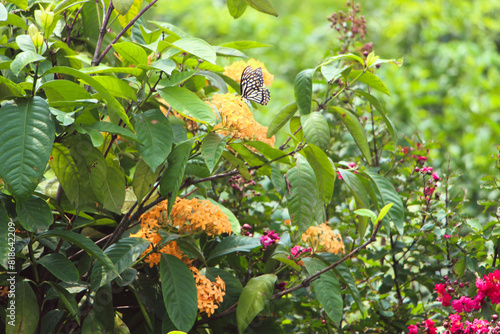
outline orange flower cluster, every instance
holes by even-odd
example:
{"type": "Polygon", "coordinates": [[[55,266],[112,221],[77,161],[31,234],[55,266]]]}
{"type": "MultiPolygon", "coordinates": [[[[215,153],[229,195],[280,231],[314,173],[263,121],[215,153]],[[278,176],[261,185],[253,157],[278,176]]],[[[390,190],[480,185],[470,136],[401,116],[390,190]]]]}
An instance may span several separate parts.
{"type": "Polygon", "coordinates": [[[254,59],[250,59],[246,62],[242,60],[233,63],[229,66],[226,66],[223,74],[229,77],[238,82],[240,82],[242,73],[244,69],[248,66],[252,66],[254,70],[259,67],[261,67],[263,72],[264,84],[270,87],[275,77],[268,71],[263,63],[254,59]]]}
{"type": "Polygon", "coordinates": [[[302,240],[308,244],[312,248],[313,252],[330,252],[336,254],[340,252],[345,253],[345,247],[340,234],[334,232],[327,224],[324,223],[317,226],[310,226],[302,236],[302,240]]]}
{"type": "Polygon", "coordinates": [[[198,307],[199,312],[204,312],[210,317],[218,307],[223,300],[223,296],[225,295],[225,282],[218,276],[215,283],[211,281],[205,276],[200,274],[197,268],[193,267],[190,268],[194,275],[197,287],[198,307]]]}
{"type": "Polygon", "coordinates": [[[211,101],[207,102],[214,111],[217,117],[220,115],[222,122],[215,127],[217,129],[224,135],[230,134],[234,139],[257,140],[266,143],[272,147],[274,147],[275,137],[267,138],[267,128],[258,123],[254,118],[252,113],[249,109],[247,105],[240,96],[239,96],[228,93],[226,94],[213,94],[211,101]]]}

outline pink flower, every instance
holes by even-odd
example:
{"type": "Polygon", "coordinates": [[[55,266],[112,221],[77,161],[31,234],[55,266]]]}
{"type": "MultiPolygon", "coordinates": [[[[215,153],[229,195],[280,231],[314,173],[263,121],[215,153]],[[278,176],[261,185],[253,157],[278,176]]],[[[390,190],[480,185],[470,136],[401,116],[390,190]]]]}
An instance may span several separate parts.
{"type": "Polygon", "coordinates": [[[421,161],[427,161],[427,157],[421,156],[420,156],[416,159],[420,162],[421,161]]]}
{"type": "Polygon", "coordinates": [[[291,251],[291,254],[295,257],[296,257],[301,253],[302,249],[302,247],[298,245],[297,245],[293,247],[292,247],[290,251],[291,251]]]}
{"type": "Polygon", "coordinates": [[[483,333],[485,334],[489,333],[489,322],[485,320],[475,319],[474,319],[472,324],[468,321],[466,321],[466,325],[465,332],[468,333],[472,333],[479,334],[483,333]]]}
{"type": "Polygon", "coordinates": [[[274,240],[269,237],[270,236],[264,235],[260,237],[260,241],[264,248],[264,249],[273,244],[274,242],[274,240]]]}
{"type": "Polygon", "coordinates": [[[438,181],[440,180],[440,178],[436,172],[435,171],[432,175],[433,180],[438,181]]]}
{"type": "Polygon", "coordinates": [[[435,189],[434,187],[430,187],[428,186],[424,188],[424,194],[427,196],[432,196],[433,193],[435,189]]]}
{"type": "Polygon", "coordinates": [[[450,329],[451,333],[455,333],[460,330],[463,331],[463,326],[461,322],[460,323],[461,318],[459,314],[457,313],[455,314],[451,314],[449,317],[451,325],[450,329]]]}
{"type": "Polygon", "coordinates": [[[422,167],[424,168],[420,169],[420,172],[423,174],[428,173],[432,173],[433,171],[433,167],[422,167]]]}
{"type": "Polygon", "coordinates": [[[339,180],[342,180],[343,178],[341,174],[339,174],[341,173],[337,171],[338,176],[339,180]]]}
{"type": "Polygon", "coordinates": [[[442,302],[442,305],[445,306],[450,306],[451,304],[451,297],[446,291],[446,286],[444,283],[440,283],[435,285],[435,290],[438,294],[438,296],[437,300],[442,302]]]}
{"type": "Polygon", "coordinates": [[[443,238],[448,239],[452,238],[450,237],[452,236],[448,234],[444,234],[443,237],[443,238]]]}
{"type": "Polygon", "coordinates": [[[478,310],[480,309],[479,302],[468,297],[464,296],[461,297],[461,298],[452,302],[452,306],[454,310],[458,313],[464,312],[468,313],[475,309],[478,310]]]}
{"type": "Polygon", "coordinates": [[[424,321],[428,334],[435,334],[437,333],[437,329],[434,326],[435,322],[433,320],[429,319],[428,319],[424,321]]]}
{"type": "Polygon", "coordinates": [[[418,327],[415,325],[410,325],[408,326],[409,334],[418,334],[418,327]]]}

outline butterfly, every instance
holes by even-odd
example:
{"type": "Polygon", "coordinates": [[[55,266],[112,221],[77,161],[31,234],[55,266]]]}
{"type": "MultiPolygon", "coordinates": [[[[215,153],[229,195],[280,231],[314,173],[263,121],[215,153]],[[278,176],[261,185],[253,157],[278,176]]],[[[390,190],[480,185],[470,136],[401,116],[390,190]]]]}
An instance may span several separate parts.
{"type": "Polygon", "coordinates": [[[247,66],[244,70],[241,76],[240,84],[241,96],[246,99],[257,103],[263,105],[267,105],[270,99],[270,94],[269,90],[264,87],[264,82],[262,68],[260,67],[254,70],[253,70],[251,66],[247,66]]]}

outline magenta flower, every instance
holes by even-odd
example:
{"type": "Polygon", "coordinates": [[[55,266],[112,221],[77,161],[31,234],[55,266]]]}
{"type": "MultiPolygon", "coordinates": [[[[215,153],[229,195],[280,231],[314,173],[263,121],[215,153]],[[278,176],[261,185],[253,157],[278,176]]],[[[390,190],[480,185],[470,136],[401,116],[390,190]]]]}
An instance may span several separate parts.
{"type": "Polygon", "coordinates": [[[445,306],[450,306],[451,304],[451,297],[446,291],[446,286],[444,283],[440,283],[435,285],[435,290],[438,294],[438,296],[437,300],[442,302],[442,305],[445,306]]]}
{"type": "Polygon", "coordinates": [[[420,162],[421,161],[427,161],[427,157],[421,156],[420,156],[416,159],[420,162]]]}
{"type": "Polygon", "coordinates": [[[297,245],[293,247],[292,247],[290,251],[291,251],[291,254],[295,257],[296,257],[301,253],[302,249],[302,247],[298,245],[297,245]]]}
{"type": "Polygon", "coordinates": [[[435,171],[432,175],[433,180],[438,181],[440,180],[440,178],[436,172],[435,171]]]}
{"type": "Polygon", "coordinates": [[[460,323],[461,317],[458,313],[454,314],[451,314],[449,317],[451,325],[450,331],[453,333],[457,332],[458,330],[462,330],[463,332],[463,326],[461,322],[460,323]]]}
{"type": "Polygon", "coordinates": [[[409,334],[418,334],[418,327],[415,325],[410,325],[408,326],[409,334]]]}
{"type": "Polygon", "coordinates": [[[264,248],[264,249],[273,244],[274,242],[274,240],[269,237],[270,236],[264,235],[260,237],[260,241],[264,248]]]}
{"type": "Polygon", "coordinates": [[[443,238],[448,239],[452,238],[450,237],[452,236],[448,234],[444,234],[443,237],[443,238]]]}
{"type": "Polygon", "coordinates": [[[472,311],[473,310],[479,310],[480,308],[479,303],[477,300],[464,296],[461,297],[461,298],[452,302],[452,306],[454,310],[458,313],[465,312],[467,313],[472,311]]]}
{"type": "Polygon", "coordinates": [[[434,326],[435,322],[433,320],[429,319],[428,319],[424,321],[425,325],[426,328],[428,334],[435,334],[437,333],[437,329],[434,326]]]}

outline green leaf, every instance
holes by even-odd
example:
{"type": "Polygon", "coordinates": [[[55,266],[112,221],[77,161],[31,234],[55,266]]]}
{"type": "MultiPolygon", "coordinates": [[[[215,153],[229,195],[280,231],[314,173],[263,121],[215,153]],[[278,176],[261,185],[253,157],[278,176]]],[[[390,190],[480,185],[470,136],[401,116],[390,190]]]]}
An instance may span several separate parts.
{"type": "Polygon", "coordinates": [[[151,67],[162,71],[169,75],[171,75],[173,70],[176,69],[176,64],[173,60],[169,59],[160,59],[149,65],[151,67]]]}
{"type": "Polygon", "coordinates": [[[49,281],[48,284],[55,290],[59,297],[59,301],[63,304],[72,316],[76,319],[77,323],[80,323],[80,311],[78,307],[77,303],[74,297],[64,288],[58,284],[49,281]]]}
{"type": "Polygon", "coordinates": [[[51,154],[52,158],[49,161],[49,165],[56,175],[66,195],[72,204],[78,209],[82,207],[87,201],[87,196],[81,188],[80,186],[78,169],[68,149],[60,143],[54,143],[51,154]]]}
{"type": "Polygon", "coordinates": [[[214,249],[210,254],[208,260],[211,260],[221,256],[236,252],[250,252],[257,247],[261,246],[260,240],[257,238],[250,237],[238,235],[233,235],[230,236],[223,239],[214,249]]]}
{"type": "Polygon", "coordinates": [[[133,189],[136,196],[138,202],[140,203],[142,200],[149,192],[153,187],[153,186],[156,181],[158,173],[153,172],[149,166],[145,163],[142,158],[137,164],[135,169],[133,178],[132,183],[133,189]]]}
{"type": "MultiPolygon", "coordinates": [[[[357,80],[368,85],[369,86],[377,90],[390,96],[390,93],[380,78],[379,78],[374,74],[370,72],[366,72],[360,76],[357,80]]],[[[349,76],[351,78],[355,78],[359,75],[363,72],[360,70],[352,70],[349,76]]]]}
{"type": "Polygon", "coordinates": [[[114,0],[113,3],[114,7],[115,5],[115,10],[121,15],[126,15],[132,6],[134,2],[134,0],[114,0]]]}
{"type": "Polygon", "coordinates": [[[86,237],[80,234],[65,230],[50,230],[39,235],[34,239],[37,240],[49,237],[57,237],[67,241],[85,250],[89,255],[93,256],[99,260],[115,273],[119,275],[118,271],[112,262],[104,252],[92,241],[86,237]]]}
{"type": "Polygon", "coordinates": [[[77,282],[80,276],[74,264],[65,256],[59,253],[53,253],[44,256],[36,262],[44,267],[53,275],[57,278],[64,282],[77,282]]]}
{"type": "Polygon", "coordinates": [[[65,313],[63,310],[59,309],[52,309],[43,316],[41,320],[40,333],[43,334],[50,334],[56,332],[56,327],[59,322],[62,318],[62,317],[65,313]]]}
{"type": "Polygon", "coordinates": [[[176,257],[168,254],[162,254],[160,262],[160,277],[164,303],[169,316],[176,328],[187,332],[193,327],[197,314],[198,310],[197,291],[195,281],[191,270],[180,260],[176,257]]]}
{"type": "Polygon", "coordinates": [[[176,72],[169,77],[164,79],[160,80],[159,85],[166,87],[174,87],[179,85],[185,82],[190,78],[194,76],[197,72],[195,71],[185,71],[181,72],[176,72]]]}
{"type": "MultiPolygon", "coordinates": [[[[138,238],[125,238],[120,240],[106,249],[105,253],[113,263],[120,274],[130,267],[149,246],[150,242],[144,239],[138,238]]],[[[97,262],[92,271],[90,279],[91,285],[90,290],[94,291],[115,279],[118,275],[112,272],[100,262],[97,262]]]]}
{"type": "Polygon", "coordinates": [[[11,0],[7,1],[9,2],[24,10],[26,10],[28,6],[28,0],[11,0]]]}
{"type": "Polygon", "coordinates": [[[373,223],[376,223],[377,221],[377,215],[372,211],[371,210],[362,208],[362,209],[355,210],[354,213],[357,215],[366,217],[370,218],[373,223]]]}
{"type": "Polygon", "coordinates": [[[144,161],[152,169],[153,173],[167,158],[171,151],[173,142],[173,132],[170,123],[160,110],[156,109],[152,109],[143,113],[134,115],[136,122],[137,137],[142,142],[138,146],[139,151],[144,161]]]}
{"type": "MultiPolygon", "coordinates": [[[[329,318],[338,326],[339,326],[342,319],[343,309],[342,293],[341,292],[340,285],[336,277],[332,271],[327,271],[321,275],[319,279],[314,280],[312,283],[316,297],[324,309],[329,318]]],[[[309,274],[312,275],[319,271],[323,270],[327,266],[317,259],[307,257],[303,259],[305,267],[309,274]]]]}
{"type": "Polygon", "coordinates": [[[351,70],[352,66],[353,65],[346,65],[341,68],[338,68],[332,64],[327,64],[329,65],[325,65],[321,66],[321,72],[322,74],[328,82],[335,81],[341,77],[347,75],[350,70],[351,70]]]}
{"type": "MultiPolygon", "coordinates": [[[[102,64],[97,66],[91,67],[81,68],[79,71],[86,74],[90,75],[97,74],[105,74],[110,73],[117,74],[121,73],[125,74],[129,74],[135,76],[139,76],[143,74],[144,72],[141,68],[137,67],[110,67],[102,64]]],[[[140,65],[143,66],[145,65],[140,65]]]]}
{"type": "Polygon", "coordinates": [[[308,144],[308,146],[302,150],[301,154],[304,154],[309,164],[314,171],[319,189],[319,192],[324,203],[329,203],[332,198],[336,175],[332,162],[329,159],[325,152],[318,147],[312,144],[308,144]]]}
{"type": "Polygon", "coordinates": [[[371,164],[371,154],[365,132],[357,117],[347,110],[343,108],[339,107],[331,107],[330,109],[335,111],[339,114],[340,118],[345,125],[355,141],[358,147],[369,164],[371,164]]]}
{"type": "Polygon", "coordinates": [[[253,152],[241,142],[237,143],[231,143],[230,146],[232,148],[242,157],[249,166],[263,166],[257,170],[260,172],[268,176],[272,175],[271,174],[271,169],[269,164],[266,164],[266,159],[258,155],[253,152]]]}
{"type": "Polygon", "coordinates": [[[209,44],[205,41],[201,39],[192,37],[185,37],[174,42],[172,45],[177,48],[183,51],[191,54],[209,62],[216,65],[216,58],[217,58],[215,49],[209,44]]]}
{"type": "Polygon", "coordinates": [[[297,106],[299,111],[301,115],[307,115],[311,113],[312,93],[312,79],[316,69],[306,69],[301,72],[296,76],[294,85],[295,95],[297,106]]]}
{"type": "Polygon", "coordinates": [[[0,230],[3,231],[0,235],[0,265],[9,271],[15,271],[15,264],[8,267],[9,253],[10,251],[13,258],[14,252],[15,249],[10,247],[9,243],[9,239],[15,238],[15,226],[13,222],[11,222],[8,216],[7,211],[3,203],[0,200],[0,230]]]}
{"type": "Polygon", "coordinates": [[[277,166],[273,164],[272,166],[271,179],[272,183],[276,190],[276,191],[280,192],[285,189],[286,185],[285,181],[284,176],[277,166]]]}
{"type": "Polygon", "coordinates": [[[87,100],[92,98],[85,88],[79,85],[72,81],[66,80],[54,80],[43,83],[39,89],[43,89],[46,95],[49,102],[58,101],[64,101],[87,100]]]}
{"type": "Polygon", "coordinates": [[[295,101],[286,105],[282,108],[280,110],[274,117],[271,122],[268,128],[267,137],[270,138],[280,130],[293,116],[297,110],[297,104],[295,101]]]}
{"type": "Polygon", "coordinates": [[[400,235],[404,235],[405,208],[402,201],[399,195],[392,184],[388,180],[382,176],[376,173],[372,172],[367,172],[363,174],[368,176],[371,180],[377,191],[380,195],[381,205],[385,206],[390,203],[395,203],[388,212],[389,216],[394,223],[397,230],[400,235]]]}
{"type": "Polygon", "coordinates": [[[276,10],[269,1],[270,0],[245,0],[248,5],[257,10],[263,13],[269,14],[277,17],[279,15],[278,14],[276,10]]]}
{"type": "Polygon", "coordinates": [[[205,138],[201,146],[201,154],[207,166],[211,172],[213,172],[223,152],[227,142],[228,138],[222,136],[215,133],[209,133],[205,138]]]}
{"type": "Polygon", "coordinates": [[[46,231],[53,222],[52,212],[49,206],[46,201],[39,197],[33,196],[22,202],[18,201],[16,203],[16,210],[20,224],[28,231],[38,233],[46,231]]]}
{"type": "Polygon", "coordinates": [[[323,150],[326,150],[330,143],[330,129],[328,123],[322,113],[318,112],[311,112],[306,118],[305,122],[302,122],[303,126],[303,132],[306,139],[307,143],[313,144],[323,150]]]}
{"type": "Polygon", "coordinates": [[[8,13],[4,5],[2,4],[0,4],[0,22],[5,21],[6,21],[8,17],[8,13]]]}
{"type": "Polygon", "coordinates": [[[282,163],[291,164],[290,159],[290,158],[284,151],[277,149],[276,149],[265,143],[260,141],[249,141],[245,143],[245,145],[250,146],[258,150],[258,152],[262,154],[265,157],[270,160],[275,161],[282,163]]]}
{"type": "Polygon", "coordinates": [[[28,199],[37,186],[45,170],[51,151],[55,136],[55,126],[49,110],[49,106],[45,100],[39,97],[28,99],[17,100],[17,104],[7,104],[0,108],[0,143],[2,143],[0,151],[0,177],[6,185],[11,194],[18,200],[23,201],[28,199]]]}
{"type": "Polygon", "coordinates": [[[94,76],[93,79],[95,80],[107,89],[110,94],[115,97],[122,98],[126,100],[131,100],[137,102],[137,95],[135,91],[129,84],[127,81],[117,78],[109,76],[94,76]]]}
{"type": "Polygon", "coordinates": [[[390,203],[386,205],[381,209],[379,214],[377,218],[377,222],[383,219],[387,213],[388,213],[390,209],[394,204],[395,203],[390,203]]]}
{"type": "Polygon", "coordinates": [[[249,41],[243,40],[245,41],[235,41],[222,44],[220,46],[232,48],[240,50],[265,47],[269,47],[272,45],[264,44],[254,41],[249,41]]]}
{"type": "Polygon", "coordinates": [[[214,112],[205,102],[201,101],[196,94],[183,87],[167,87],[159,90],[160,96],[174,109],[185,117],[198,122],[211,125],[215,125],[216,119],[214,112]]]}
{"type": "MultiPolygon", "coordinates": [[[[15,300],[15,316],[14,326],[8,324],[5,329],[7,334],[21,333],[24,334],[32,334],[37,333],[37,329],[40,315],[39,306],[36,296],[31,287],[27,281],[16,281],[15,300]]],[[[7,322],[13,320],[7,314],[7,322]]]]}
{"type": "MultiPolygon", "coordinates": [[[[208,79],[213,86],[217,88],[220,92],[224,94],[228,93],[228,86],[225,82],[222,77],[215,73],[210,71],[200,71],[194,75],[201,76],[202,76],[208,79]]],[[[233,51],[237,52],[239,51],[235,50],[233,51]]]]}
{"type": "Polygon", "coordinates": [[[148,57],[146,53],[142,47],[134,43],[130,42],[124,42],[120,43],[113,44],[113,49],[119,54],[122,59],[126,61],[126,63],[135,65],[135,66],[144,64],[148,64],[148,57]]]}
{"type": "Polygon", "coordinates": [[[89,75],[82,72],[69,67],[59,66],[50,69],[44,72],[44,76],[48,74],[59,73],[70,75],[74,77],[79,79],[89,85],[97,91],[103,98],[107,102],[106,105],[111,117],[117,116],[121,118],[128,127],[133,130],[133,128],[125,111],[122,105],[108,92],[107,88],[102,85],[94,79],[89,75]]]}
{"type": "Polygon", "coordinates": [[[389,132],[394,143],[398,142],[397,141],[397,136],[395,127],[391,120],[386,116],[384,107],[382,105],[374,96],[370,94],[360,90],[359,90],[354,91],[358,94],[362,96],[370,102],[375,108],[375,109],[379,114],[382,118],[389,132]]]}
{"type": "Polygon", "coordinates": [[[243,289],[238,302],[236,313],[236,315],[239,333],[243,333],[252,321],[265,307],[269,301],[273,293],[275,283],[277,279],[277,276],[273,274],[266,274],[250,279],[247,284],[243,289]]]}
{"type": "MultiPolygon", "coordinates": [[[[338,169],[339,172],[355,199],[357,208],[360,209],[365,208],[369,208],[370,205],[369,200],[362,182],[357,178],[355,174],[344,169],[338,169]]],[[[361,239],[363,238],[367,228],[368,220],[365,216],[361,216],[357,218],[359,223],[358,227],[359,233],[361,239]]]]}
{"type": "MultiPolygon", "coordinates": [[[[137,135],[128,129],[109,122],[103,121],[98,121],[89,126],[84,126],[85,130],[89,128],[100,132],[107,132],[112,134],[116,134],[128,139],[130,139],[134,141],[139,141],[137,135]]],[[[165,133],[166,136],[169,133],[165,133]]]]}
{"type": "Polygon", "coordinates": [[[81,332],[83,334],[105,333],[107,331],[106,330],[103,324],[97,319],[93,308],[90,311],[84,319],[81,332]]]}
{"type": "Polygon", "coordinates": [[[26,95],[26,93],[22,88],[21,86],[8,79],[4,77],[0,76],[0,101],[7,100],[9,100],[16,97],[21,97],[26,95]]]}
{"type": "Polygon", "coordinates": [[[362,65],[364,68],[365,64],[364,60],[360,57],[354,54],[350,53],[351,54],[343,54],[331,57],[326,61],[318,66],[318,67],[322,67],[331,63],[335,61],[338,61],[342,59],[351,59],[356,61],[361,65],[362,65]]]}
{"type": "Polygon", "coordinates": [[[284,255],[279,254],[281,255],[273,256],[273,260],[274,259],[287,265],[291,267],[295,270],[299,272],[301,271],[301,267],[294,261],[285,257],[282,256],[284,255]]]}
{"type": "Polygon", "coordinates": [[[307,230],[310,226],[315,224],[314,220],[316,207],[320,201],[319,197],[317,180],[314,171],[306,160],[306,159],[301,156],[297,156],[297,165],[289,170],[286,174],[288,180],[291,188],[290,192],[287,196],[288,202],[288,208],[293,225],[298,226],[298,233],[301,234],[307,230]]]}
{"type": "Polygon", "coordinates": [[[11,71],[13,72],[15,76],[19,75],[20,72],[29,64],[34,62],[46,60],[44,59],[46,58],[38,54],[33,51],[25,51],[16,55],[16,57],[12,62],[10,66],[11,71]]]}
{"type": "Polygon", "coordinates": [[[245,11],[247,7],[245,0],[227,0],[227,5],[230,15],[235,19],[239,18],[245,11]]]}
{"type": "Polygon", "coordinates": [[[164,173],[160,182],[160,194],[168,199],[168,215],[169,215],[182,183],[187,163],[192,147],[192,141],[186,141],[176,146],[172,151],[167,160],[168,166],[164,173]]]}

